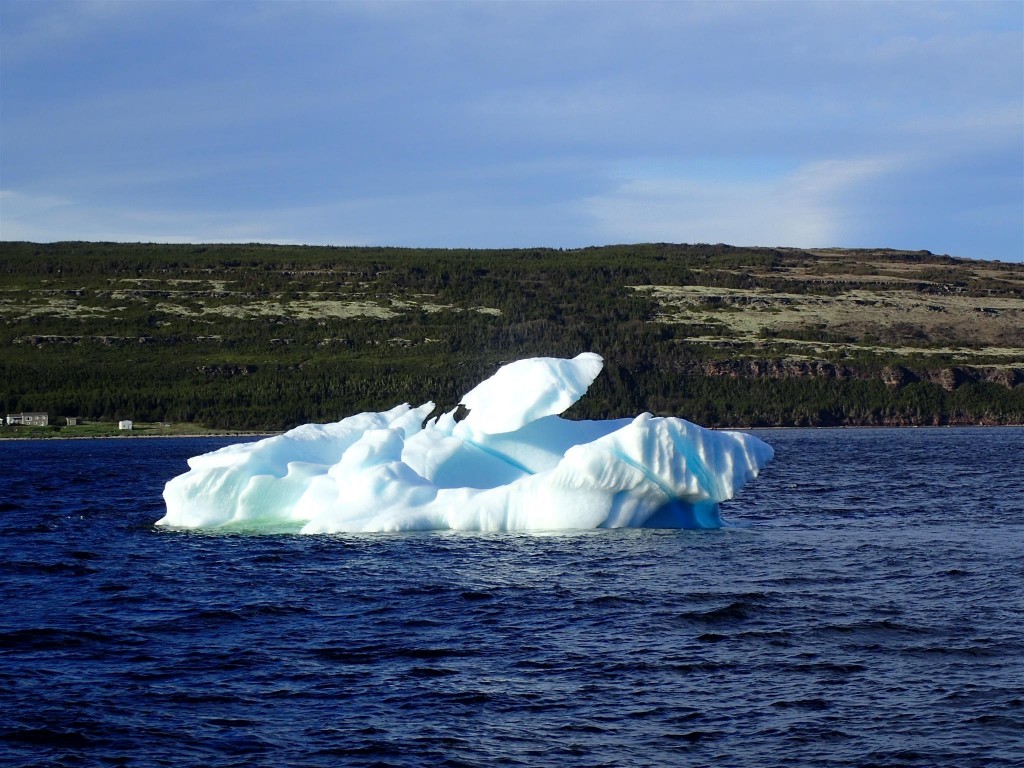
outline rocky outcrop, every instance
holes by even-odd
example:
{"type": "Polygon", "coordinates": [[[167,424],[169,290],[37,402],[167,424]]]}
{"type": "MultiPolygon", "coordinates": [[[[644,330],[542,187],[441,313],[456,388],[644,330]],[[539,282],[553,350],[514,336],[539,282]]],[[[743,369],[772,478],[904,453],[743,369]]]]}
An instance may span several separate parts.
{"type": "Polygon", "coordinates": [[[895,389],[900,389],[910,384],[920,380],[917,374],[903,366],[897,365],[884,368],[881,375],[883,382],[888,386],[895,389]]]}
{"type": "Polygon", "coordinates": [[[13,344],[26,344],[38,347],[49,345],[78,345],[84,343],[98,343],[108,346],[131,344],[149,344],[154,340],[147,336],[124,336],[92,335],[88,336],[70,335],[32,335],[13,338],[13,344]]]}
{"type": "Polygon", "coordinates": [[[996,383],[1011,389],[1024,384],[1024,370],[1017,368],[989,367],[950,367],[926,372],[923,378],[934,383],[938,384],[948,391],[952,391],[967,383],[979,382],[996,383]]]}
{"type": "Polygon", "coordinates": [[[920,381],[930,382],[938,385],[947,391],[952,391],[967,383],[976,382],[996,383],[1011,389],[1024,384],[1024,369],[997,367],[950,367],[915,371],[901,365],[887,366],[881,370],[859,369],[851,366],[823,361],[789,360],[740,359],[736,360],[706,361],[700,364],[697,372],[710,377],[740,379],[780,379],[795,378],[800,379],[817,378],[837,380],[867,380],[879,378],[890,388],[899,389],[920,381]]]}
{"type": "Polygon", "coordinates": [[[928,371],[926,374],[926,379],[941,386],[947,391],[952,391],[968,381],[976,378],[961,368],[944,368],[936,371],[928,371]]]}
{"type": "Polygon", "coordinates": [[[871,378],[860,374],[852,368],[823,361],[743,359],[744,360],[710,361],[703,363],[701,372],[711,377],[781,379],[790,378],[823,378],[836,379],[871,378]]]}
{"type": "Polygon", "coordinates": [[[230,377],[239,375],[246,376],[255,371],[257,366],[249,365],[201,365],[196,368],[209,377],[230,377]]]}
{"type": "Polygon", "coordinates": [[[1011,389],[1018,386],[1024,385],[1024,369],[1018,368],[993,368],[985,371],[984,380],[1003,385],[1011,389]]]}

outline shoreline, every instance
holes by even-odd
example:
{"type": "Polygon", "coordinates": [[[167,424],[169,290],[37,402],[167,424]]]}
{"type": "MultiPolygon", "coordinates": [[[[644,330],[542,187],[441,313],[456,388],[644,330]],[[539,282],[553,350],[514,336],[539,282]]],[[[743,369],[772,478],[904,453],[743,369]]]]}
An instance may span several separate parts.
{"type": "MultiPolygon", "coordinates": [[[[15,441],[28,442],[44,440],[60,440],[64,441],[89,440],[186,439],[243,438],[255,437],[268,438],[284,434],[289,430],[268,432],[256,431],[191,434],[187,433],[171,434],[97,435],[44,435],[30,436],[0,435],[0,443],[7,441],[15,441]]],[[[917,429],[930,430],[957,429],[1017,429],[1024,428],[1024,423],[1004,424],[888,425],[884,424],[872,425],[793,426],[762,426],[754,427],[746,426],[706,427],[715,431],[739,431],[756,432],[773,431],[822,430],[917,429]]]]}
{"type": "Polygon", "coordinates": [[[285,433],[283,432],[237,432],[212,433],[192,434],[187,433],[171,434],[157,434],[147,435],[143,434],[127,435],[61,435],[13,436],[0,435],[0,442],[9,441],[71,440],[118,440],[125,439],[129,440],[146,439],[185,439],[190,438],[201,439],[214,438],[271,437],[285,433]]]}

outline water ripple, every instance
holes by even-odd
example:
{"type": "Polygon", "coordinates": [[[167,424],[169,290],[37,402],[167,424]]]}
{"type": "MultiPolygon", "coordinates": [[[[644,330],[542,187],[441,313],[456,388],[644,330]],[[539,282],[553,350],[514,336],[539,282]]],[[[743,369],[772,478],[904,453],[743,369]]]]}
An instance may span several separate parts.
{"type": "Polygon", "coordinates": [[[1024,750],[1024,657],[1021,543],[1024,539],[1024,430],[823,430],[765,432],[779,456],[763,477],[723,512],[750,526],[718,531],[605,531],[471,535],[457,533],[319,537],[173,534],[153,529],[163,482],[216,442],[187,440],[38,442],[3,446],[0,480],[37,490],[0,503],[0,748],[10,765],[106,765],[511,766],[811,765],[1017,768],[1024,750]],[[124,490],[125,466],[132,467],[132,493],[124,490]],[[74,482],[53,480],[71,466],[74,482]]]}

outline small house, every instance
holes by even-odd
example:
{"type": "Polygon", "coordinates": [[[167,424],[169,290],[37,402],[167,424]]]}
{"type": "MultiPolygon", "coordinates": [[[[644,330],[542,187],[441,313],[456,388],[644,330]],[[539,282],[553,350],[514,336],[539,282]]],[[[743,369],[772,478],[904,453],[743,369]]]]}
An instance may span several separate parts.
{"type": "Polygon", "coordinates": [[[29,426],[48,426],[48,414],[39,412],[26,413],[14,414],[7,414],[7,424],[12,425],[18,424],[29,426]]]}
{"type": "Polygon", "coordinates": [[[66,417],[67,426],[77,426],[79,423],[79,417],[66,417]]]}
{"type": "Polygon", "coordinates": [[[133,428],[133,424],[132,420],[120,420],[118,423],[118,429],[125,431],[131,431],[133,428]]]}

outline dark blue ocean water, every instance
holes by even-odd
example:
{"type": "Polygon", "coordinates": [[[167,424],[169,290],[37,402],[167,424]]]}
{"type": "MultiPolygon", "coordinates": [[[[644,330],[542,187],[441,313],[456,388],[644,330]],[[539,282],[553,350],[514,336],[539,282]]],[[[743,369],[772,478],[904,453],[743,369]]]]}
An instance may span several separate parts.
{"type": "Polygon", "coordinates": [[[5,765],[400,766],[677,766],[1022,766],[1024,755],[1024,429],[763,431],[778,454],[766,473],[723,509],[726,517],[749,527],[712,531],[609,530],[547,534],[227,535],[157,530],[163,482],[185,469],[184,459],[229,441],[182,439],[0,442],[0,762],[5,765]]]}

